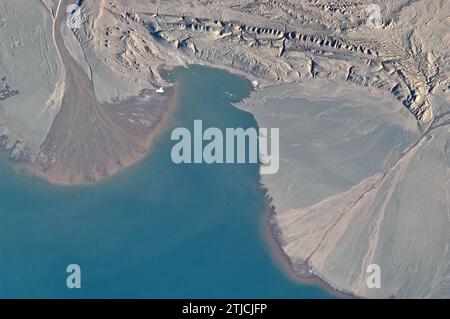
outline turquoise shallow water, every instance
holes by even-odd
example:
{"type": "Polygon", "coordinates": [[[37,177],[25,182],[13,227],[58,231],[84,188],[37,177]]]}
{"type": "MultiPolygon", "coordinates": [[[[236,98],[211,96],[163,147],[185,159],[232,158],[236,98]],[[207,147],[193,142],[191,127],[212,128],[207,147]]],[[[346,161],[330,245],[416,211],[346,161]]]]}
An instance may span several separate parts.
{"type": "Polygon", "coordinates": [[[251,86],[245,79],[220,71],[197,66],[186,69],[179,69],[169,75],[179,86],[179,104],[166,132],[161,135],[146,159],[112,178],[94,185],[78,187],[55,187],[42,180],[16,172],[9,164],[4,153],[0,159],[0,297],[103,297],[237,298],[247,297],[328,298],[328,293],[319,288],[300,285],[287,278],[271,258],[260,227],[264,209],[264,195],[258,185],[258,165],[174,165],[170,157],[172,128],[181,126],[192,128],[194,119],[203,119],[204,126],[227,127],[257,127],[252,116],[230,105],[249,94],[251,86]],[[71,290],[66,287],[66,266],[73,263],[80,264],[82,271],[82,288],[71,290]]]}

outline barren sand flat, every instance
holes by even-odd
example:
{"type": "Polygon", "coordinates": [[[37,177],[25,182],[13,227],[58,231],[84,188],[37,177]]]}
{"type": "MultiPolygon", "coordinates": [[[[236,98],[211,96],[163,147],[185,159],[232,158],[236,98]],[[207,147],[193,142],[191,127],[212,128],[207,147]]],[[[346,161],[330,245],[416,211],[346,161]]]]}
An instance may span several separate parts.
{"type": "Polygon", "coordinates": [[[448,269],[449,189],[449,142],[450,46],[450,8],[446,0],[380,0],[374,8],[372,0],[352,1],[304,0],[293,1],[215,0],[207,1],[191,0],[151,1],[143,0],[79,1],[80,25],[69,30],[64,22],[69,1],[22,1],[0,0],[0,108],[0,140],[11,152],[13,158],[22,162],[34,172],[55,183],[75,184],[99,180],[137,161],[145,155],[152,137],[159,132],[168,116],[170,89],[161,94],[155,90],[167,84],[160,73],[162,69],[197,63],[224,69],[243,75],[254,83],[255,91],[240,107],[252,113],[261,127],[280,128],[281,154],[280,173],[262,178],[277,213],[272,217],[277,239],[298,275],[316,274],[336,288],[364,297],[449,297],[448,269]],[[376,263],[382,270],[382,288],[370,289],[366,286],[367,267],[376,263]],[[34,13],[28,19],[20,19],[30,10],[34,13]]]}
{"type": "Polygon", "coordinates": [[[62,97],[58,88],[61,84],[63,69],[53,41],[52,28],[53,22],[52,17],[45,6],[39,1],[31,1],[23,0],[13,1],[1,0],[0,5],[0,80],[0,87],[9,86],[9,91],[18,93],[3,96],[0,100],[0,135],[4,141],[4,146],[13,151],[13,157],[24,159],[37,153],[40,145],[45,138],[55,116],[59,109],[62,97]]]}
{"type": "Polygon", "coordinates": [[[107,43],[108,48],[120,48],[120,59],[115,59],[117,70],[129,70],[131,65],[146,63],[134,41],[144,27],[152,40],[147,55],[157,63],[162,59],[169,63],[200,63],[228,69],[246,76],[257,84],[258,88],[243,108],[254,114],[260,127],[281,127],[281,171],[276,175],[262,178],[277,212],[274,219],[280,242],[296,271],[303,276],[309,270],[339,289],[364,297],[449,297],[446,287],[448,208],[448,162],[447,158],[448,130],[445,120],[437,117],[442,106],[434,97],[442,94],[445,100],[449,93],[449,8],[444,1],[381,1],[377,3],[378,16],[369,10],[371,2],[288,1],[211,1],[206,5],[200,1],[134,2],[103,3],[111,14],[100,17],[107,26],[131,25],[133,29],[129,36],[119,32],[95,33],[96,43],[107,43]],[[382,289],[368,289],[365,284],[367,264],[379,264],[383,273],[382,289]],[[422,133],[442,120],[430,143],[422,133]]]}
{"type": "Polygon", "coordinates": [[[442,111],[438,111],[435,123],[418,141],[404,151],[396,160],[381,171],[356,184],[346,191],[327,197],[303,208],[293,208],[275,215],[275,219],[280,228],[280,237],[283,247],[295,266],[300,266],[305,261],[312,271],[341,289],[353,292],[362,296],[372,297],[445,298],[449,297],[448,282],[448,270],[449,188],[448,145],[449,141],[448,120],[448,102],[444,102],[442,111]],[[369,289],[366,284],[365,270],[369,264],[378,264],[383,272],[382,289],[369,289]]]}
{"type": "Polygon", "coordinates": [[[405,298],[448,297],[447,269],[449,260],[447,249],[449,237],[448,154],[449,133],[448,102],[438,98],[433,102],[440,106],[432,126],[423,132],[410,115],[393,106],[384,98],[364,95],[356,90],[346,95],[336,89],[323,92],[319,87],[299,86],[274,87],[255,94],[241,106],[255,115],[260,126],[280,126],[280,170],[278,174],[263,176],[262,180],[268,189],[276,212],[273,216],[274,232],[297,273],[301,276],[317,275],[338,289],[360,296],[382,298],[392,297],[405,298]],[[366,267],[371,264],[379,264],[383,272],[382,289],[369,289],[366,284],[366,267]]]}
{"type": "Polygon", "coordinates": [[[386,168],[410,145],[421,135],[420,128],[412,115],[399,105],[393,106],[391,100],[381,96],[372,96],[357,87],[350,88],[351,94],[345,89],[335,86],[323,91],[323,81],[314,84],[303,83],[270,87],[256,92],[238,106],[254,115],[261,127],[280,127],[280,171],[276,174],[262,176],[263,182],[270,187],[270,194],[274,199],[273,203],[279,212],[283,212],[295,207],[300,208],[307,207],[321,199],[347,189],[356,183],[386,168]]]}
{"type": "Polygon", "coordinates": [[[448,7],[441,1],[424,0],[412,3],[405,0],[379,2],[376,17],[365,1],[352,3],[329,3],[325,1],[212,1],[206,5],[199,1],[82,1],[79,10],[79,25],[71,29],[61,22],[66,16],[69,1],[30,1],[25,4],[3,0],[3,36],[11,45],[3,47],[2,55],[6,58],[14,53],[19,68],[9,68],[8,72],[16,76],[16,80],[5,78],[9,90],[22,93],[12,97],[8,90],[1,94],[10,98],[2,101],[2,140],[7,140],[7,148],[14,148],[13,157],[25,162],[40,162],[37,166],[46,167],[56,159],[50,151],[51,146],[42,144],[47,134],[64,96],[68,99],[67,88],[76,83],[89,101],[93,99],[104,105],[133,98],[146,90],[154,91],[165,83],[160,74],[161,66],[171,67],[191,63],[206,64],[240,73],[257,82],[260,88],[276,84],[285,84],[322,79],[344,85],[356,85],[391,97],[408,110],[422,123],[430,123],[433,118],[432,96],[438,87],[448,87],[448,46],[449,34],[448,7]],[[31,46],[36,52],[14,49],[21,45],[24,32],[15,31],[26,28],[28,22],[37,45],[31,46]],[[15,19],[29,11],[33,11],[33,18],[20,19],[20,26],[15,19]],[[40,100],[28,91],[35,92],[37,87],[41,95],[40,100]],[[33,79],[35,85],[16,85],[33,79]],[[20,107],[7,107],[13,103],[21,103],[20,107]],[[45,91],[38,83],[47,83],[45,91]]]}

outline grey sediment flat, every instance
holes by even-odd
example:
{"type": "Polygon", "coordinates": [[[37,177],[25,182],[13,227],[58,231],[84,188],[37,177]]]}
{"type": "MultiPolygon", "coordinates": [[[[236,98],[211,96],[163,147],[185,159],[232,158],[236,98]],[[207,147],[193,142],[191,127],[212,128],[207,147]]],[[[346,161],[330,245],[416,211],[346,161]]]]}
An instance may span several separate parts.
{"type": "Polygon", "coordinates": [[[39,147],[45,138],[59,107],[60,98],[57,93],[57,87],[60,80],[62,66],[58,56],[52,37],[53,18],[41,1],[35,1],[19,0],[15,1],[1,0],[0,7],[0,135],[4,141],[3,147],[11,149],[13,158],[20,160],[29,156],[33,156],[39,151],[39,147]]]}
{"type": "Polygon", "coordinates": [[[393,108],[387,99],[364,96],[364,92],[353,91],[351,95],[327,91],[301,84],[266,89],[255,94],[240,107],[253,113],[261,127],[280,127],[280,170],[279,174],[262,176],[262,181],[268,188],[275,210],[272,218],[274,233],[291,262],[293,269],[302,277],[317,275],[339,290],[370,298],[447,298],[450,293],[448,287],[449,193],[449,130],[449,104],[440,96],[433,101],[439,108],[431,126],[422,131],[411,116],[400,108],[393,108]],[[366,267],[371,264],[380,265],[382,273],[382,285],[380,289],[368,289],[366,267]]]}
{"type": "Polygon", "coordinates": [[[239,106],[253,113],[261,127],[280,127],[281,161],[279,174],[262,177],[277,210],[273,218],[282,247],[295,271],[301,275],[311,272],[338,289],[363,297],[449,297],[449,222],[450,210],[449,142],[450,60],[450,7],[443,1],[378,0],[381,16],[375,29],[368,25],[370,0],[356,2],[216,0],[208,1],[115,1],[103,0],[82,2],[82,25],[74,33],[64,28],[65,8],[71,1],[1,0],[0,39],[8,45],[0,47],[0,78],[6,77],[0,97],[0,143],[11,150],[13,159],[24,162],[34,172],[56,183],[73,184],[96,180],[110,175],[142,158],[167,115],[168,97],[153,94],[148,102],[132,97],[165,84],[158,69],[194,63],[223,68],[243,75],[254,82],[258,89],[239,106]],[[367,264],[380,264],[382,272],[382,289],[368,289],[365,283],[367,264]],[[27,11],[34,12],[27,21],[16,19],[26,15],[27,11]]]}

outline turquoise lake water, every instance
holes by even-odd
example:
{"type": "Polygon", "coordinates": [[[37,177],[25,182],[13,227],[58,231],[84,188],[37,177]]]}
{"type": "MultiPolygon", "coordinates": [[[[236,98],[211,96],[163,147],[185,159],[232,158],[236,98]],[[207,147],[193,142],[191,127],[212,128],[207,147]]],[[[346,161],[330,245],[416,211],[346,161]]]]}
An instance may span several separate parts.
{"type": "Polygon", "coordinates": [[[174,142],[170,141],[170,132],[175,127],[192,128],[194,119],[202,119],[204,126],[224,127],[257,127],[252,115],[234,108],[230,103],[238,101],[249,94],[252,85],[244,79],[221,71],[193,65],[188,69],[178,69],[169,76],[179,84],[179,104],[166,131],[158,139],[147,158],[110,179],[94,185],[78,187],[55,187],[40,179],[16,172],[8,162],[6,153],[0,157],[0,297],[63,297],[184,298],[317,298],[329,298],[328,293],[321,289],[296,283],[286,277],[282,270],[272,259],[261,230],[261,222],[264,212],[264,194],[258,184],[258,165],[176,165],[171,161],[170,152],[174,142]],[[66,284],[66,266],[73,263],[79,264],[82,271],[82,289],[67,289],[66,284]]]}

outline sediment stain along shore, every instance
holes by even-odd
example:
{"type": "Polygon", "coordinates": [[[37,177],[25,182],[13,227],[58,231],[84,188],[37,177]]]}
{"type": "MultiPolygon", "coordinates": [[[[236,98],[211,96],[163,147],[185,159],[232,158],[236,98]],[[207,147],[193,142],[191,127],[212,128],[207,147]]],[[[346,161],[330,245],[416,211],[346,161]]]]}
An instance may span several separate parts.
{"type": "MultiPolygon", "coordinates": [[[[277,238],[290,262],[291,270],[301,275],[311,271],[339,289],[370,297],[448,296],[448,210],[449,204],[448,107],[449,81],[448,44],[449,30],[448,9],[442,1],[424,0],[412,2],[405,0],[379,2],[383,17],[377,30],[367,27],[364,13],[370,0],[352,4],[318,5],[309,1],[285,2],[280,1],[258,2],[212,0],[205,5],[187,1],[151,2],[147,1],[83,1],[84,24],[72,36],[71,46],[61,34],[67,1],[42,0],[56,17],[53,27],[54,44],[45,27],[39,40],[29,42],[39,49],[32,52],[43,60],[41,67],[52,79],[63,68],[62,95],[58,85],[51,97],[52,103],[22,104],[30,107],[6,109],[20,120],[1,119],[0,142],[6,141],[14,159],[23,160],[30,170],[53,183],[69,185],[95,181],[111,175],[144,157],[153,139],[164,127],[169,115],[171,90],[166,90],[168,95],[148,97],[142,88],[150,83],[162,83],[158,66],[202,63],[231,70],[256,81],[260,94],[253,94],[254,105],[247,108],[264,127],[280,126],[289,150],[283,154],[284,172],[264,181],[274,202],[277,213],[272,216],[277,225],[277,238]],[[331,101],[322,95],[335,88],[346,92],[352,100],[358,87],[375,98],[390,97],[389,109],[365,108],[367,102],[322,106],[331,101]],[[368,290],[364,283],[365,267],[369,262],[380,263],[387,278],[382,290],[368,290]],[[305,99],[316,108],[309,110],[304,103],[305,95],[290,99],[291,93],[309,85],[320,87],[319,93],[305,99]],[[284,92],[271,101],[266,93],[272,89],[284,92]],[[52,46],[56,44],[62,64],[55,63],[52,46]],[[398,106],[412,114],[399,117],[398,106]],[[79,51],[75,59],[71,48],[79,51]],[[435,102],[435,97],[442,94],[443,98],[435,102]],[[107,100],[116,95],[117,101],[107,100]],[[404,153],[417,140],[415,146],[404,153]]],[[[16,20],[17,7],[5,5],[10,18],[4,20],[7,26],[13,25],[11,48],[22,47],[27,40],[16,20]]],[[[10,87],[21,92],[15,96],[4,90],[4,104],[31,94],[16,82],[10,87]]],[[[49,16],[42,17],[48,27],[49,16]]]]}
{"type": "Polygon", "coordinates": [[[305,83],[300,92],[295,86],[274,87],[262,93],[256,93],[240,106],[254,115],[260,125],[281,125],[280,157],[282,165],[278,175],[262,177],[262,181],[269,191],[274,211],[270,216],[274,236],[288,258],[290,268],[301,278],[320,278],[339,290],[361,297],[384,298],[394,297],[441,298],[448,296],[447,284],[448,244],[448,216],[449,122],[448,101],[442,91],[433,101],[436,106],[436,116],[428,127],[423,128],[409,115],[382,98],[355,92],[350,96],[342,93],[338,88],[324,92],[305,83]],[[371,289],[366,284],[368,265],[378,265],[382,273],[380,289],[371,289]]]}
{"type": "Polygon", "coordinates": [[[62,187],[46,183],[43,179],[13,172],[5,157],[0,160],[0,192],[9,194],[0,198],[0,297],[115,298],[330,298],[327,291],[311,285],[301,284],[286,277],[282,270],[271,259],[260,227],[265,207],[265,194],[260,189],[258,164],[178,165],[171,161],[171,131],[177,127],[192,128],[194,119],[202,118],[207,126],[220,128],[233,127],[258,127],[251,114],[237,109],[231,105],[249,94],[252,85],[243,78],[221,71],[197,66],[169,71],[177,85],[177,104],[165,130],[156,139],[148,156],[135,165],[106,180],[91,184],[72,187],[62,187]],[[82,270],[82,289],[67,290],[65,269],[68,263],[78,263],[82,270]]]}

